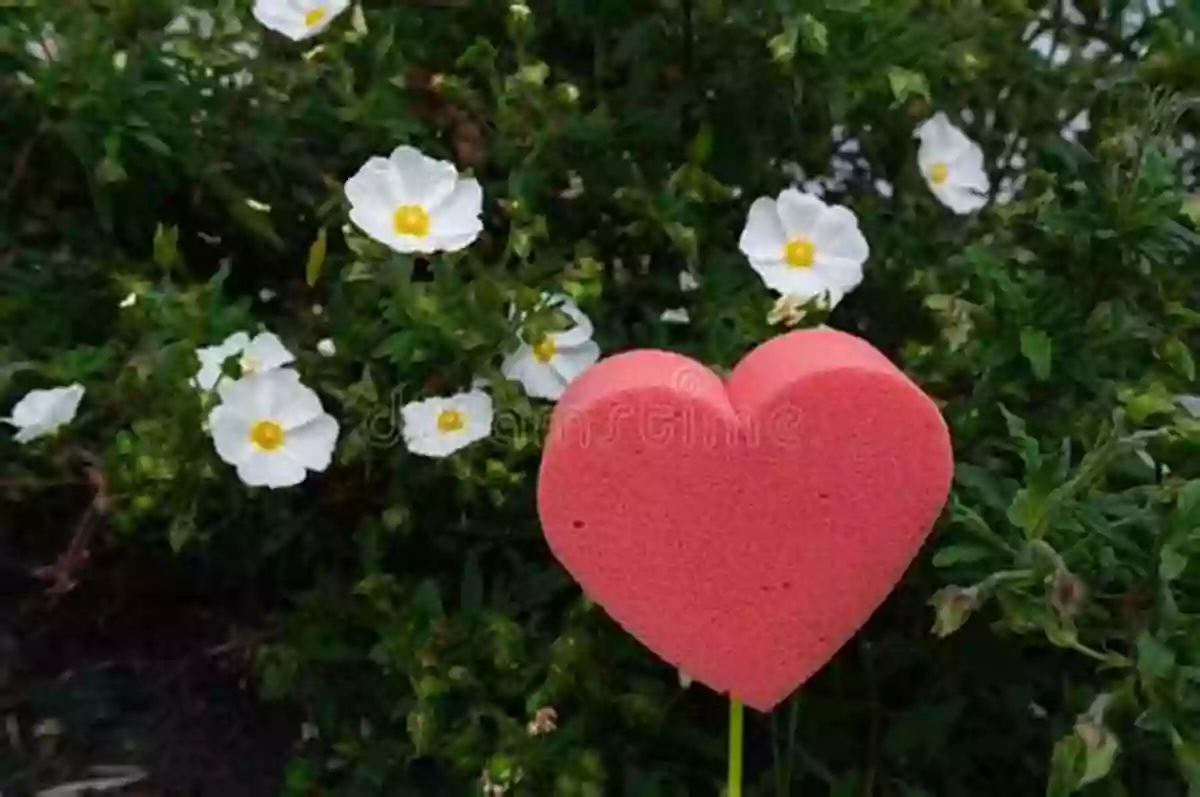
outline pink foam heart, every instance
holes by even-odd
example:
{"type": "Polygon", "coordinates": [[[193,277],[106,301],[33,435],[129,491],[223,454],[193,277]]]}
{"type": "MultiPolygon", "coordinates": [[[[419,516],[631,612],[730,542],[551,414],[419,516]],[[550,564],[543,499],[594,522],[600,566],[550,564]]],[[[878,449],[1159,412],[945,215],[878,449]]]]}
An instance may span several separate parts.
{"type": "Polygon", "coordinates": [[[948,430],[935,404],[880,353],[860,338],[832,330],[805,330],[771,339],[744,358],[726,382],[696,361],[654,349],[629,352],[600,362],[573,383],[556,406],[540,472],[537,503],[549,547],[591,597],[640,642],[698,681],[758,709],[768,711],[827,662],[884,600],[915,556],[947,498],[953,467],[948,430]]]}

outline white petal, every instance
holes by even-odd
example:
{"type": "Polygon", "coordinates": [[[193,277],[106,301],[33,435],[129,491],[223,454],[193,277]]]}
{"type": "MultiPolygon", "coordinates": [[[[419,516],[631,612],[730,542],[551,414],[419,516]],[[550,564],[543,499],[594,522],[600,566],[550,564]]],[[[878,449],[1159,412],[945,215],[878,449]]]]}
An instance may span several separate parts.
{"type": "MultiPolygon", "coordinates": [[[[700,286],[696,276],[691,271],[679,271],[679,285],[681,292],[689,292],[697,290],[700,286]]],[[[782,230],[780,230],[781,234],[782,239],[782,230]]]]}
{"type": "Polygon", "coordinates": [[[279,453],[291,458],[309,470],[320,471],[326,470],[331,462],[339,432],[339,425],[331,415],[323,414],[296,428],[288,429],[283,446],[279,453]]]}
{"type": "Polygon", "coordinates": [[[267,372],[281,367],[294,361],[295,357],[290,351],[285,348],[277,336],[269,332],[263,332],[256,336],[244,350],[242,361],[243,368],[257,372],[267,372]]]}
{"type": "Polygon", "coordinates": [[[757,268],[767,287],[782,295],[790,295],[803,302],[820,295],[831,287],[815,268],[795,268],[781,262],[777,264],[762,264],[757,268]]]}
{"type": "Polygon", "coordinates": [[[77,382],[65,388],[57,389],[55,393],[55,401],[52,414],[52,421],[59,425],[64,425],[74,420],[80,403],[85,393],[85,388],[77,382]]]}
{"type": "Polygon", "coordinates": [[[916,129],[915,134],[921,141],[922,145],[939,152],[944,152],[953,148],[961,141],[961,131],[951,123],[944,112],[939,111],[932,117],[920,124],[916,129]]]}
{"type": "Polygon", "coordinates": [[[467,244],[458,244],[464,237],[469,245],[483,229],[480,218],[482,202],[482,190],[478,182],[472,179],[459,180],[451,195],[432,211],[430,235],[440,240],[441,248],[454,252],[467,244]]]}
{"type": "MultiPolygon", "coordinates": [[[[16,427],[46,427],[36,431],[35,437],[50,433],[74,419],[77,409],[85,391],[82,385],[75,383],[69,386],[43,390],[33,390],[28,393],[14,406],[9,422],[16,427]]],[[[18,432],[18,439],[23,436],[18,432]]]]}
{"type": "Polygon", "coordinates": [[[964,215],[977,211],[987,204],[987,197],[979,194],[971,189],[946,184],[932,188],[933,192],[938,200],[957,214],[964,215]]]}
{"type": "Polygon", "coordinates": [[[419,401],[411,402],[402,407],[401,416],[405,435],[423,436],[436,432],[436,419],[441,411],[449,407],[444,398],[436,397],[419,401]]]}
{"type": "MultiPolygon", "coordinates": [[[[323,407],[315,391],[297,381],[288,383],[278,379],[272,379],[272,393],[270,409],[266,417],[276,422],[285,430],[295,429],[310,422],[324,414],[323,407]]],[[[277,372],[268,372],[272,375],[277,372]]]]}
{"type": "Polygon", "coordinates": [[[438,237],[431,236],[424,239],[426,248],[418,251],[431,252],[455,252],[460,251],[474,242],[478,236],[479,232],[473,232],[457,235],[438,237]]]}
{"type": "Polygon", "coordinates": [[[971,188],[985,194],[989,189],[990,185],[988,176],[984,167],[984,159],[982,151],[978,146],[973,146],[964,151],[948,165],[948,175],[947,184],[962,188],[971,188]]]}
{"type": "Polygon", "coordinates": [[[429,207],[431,218],[431,232],[436,235],[459,235],[480,231],[481,225],[478,218],[481,214],[483,197],[481,185],[475,178],[463,178],[457,180],[451,192],[439,203],[429,207]]]}
{"type": "Polygon", "coordinates": [[[501,367],[502,374],[508,379],[519,382],[530,397],[557,400],[566,388],[566,381],[549,365],[538,360],[534,355],[532,348],[525,343],[520,348],[507,357],[501,367]]]}
{"type": "Polygon", "coordinates": [[[220,380],[222,376],[222,370],[219,365],[211,364],[206,364],[199,369],[193,379],[193,384],[202,390],[212,390],[220,380]]]}
{"type": "Polygon", "coordinates": [[[54,395],[48,390],[35,390],[28,393],[15,405],[12,411],[10,421],[19,428],[44,423],[49,416],[50,408],[54,401],[54,395]]]}
{"type": "Polygon", "coordinates": [[[255,19],[265,27],[286,36],[294,41],[299,41],[311,35],[309,29],[305,26],[303,15],[279,0],[256,0],[252,12],[255,19]]]}
{"type": "Polygon", "coordinates": [[[14,441],[18,443],[26,443],[38,438],[52,434],[56,431],[56,427],[50,425],[40,424],[33,424],[19,429],[13,436],[14,441]]]}
{"type": "Polygon", "coordinates": [[[325,338],[316,343],[316,349],[323,357],[332,357],[336,355],[337,351],[335,342],[329,338],[325,338]]]}
{"type": "Polygon", "coordinates": [[[810,236],[818,220],[827,208],[826,204],[817,197],[789,188],[780,193],[777,204],[777,211],[787,240],[803,236],[810,236]]]}
{"type": "Polygon", "coordinates": [[[418,455],[435,458],[443,458],[461,449],[465,445],[457,435],[428,434],[430,435],[416,436],[405,435],[406,448],[411,452],[418,455]]]}
{"type": "Polygon", "coordinates": [[[777,258],[786,246],[786,236],[777,211],[776,201],[768,197],[761,197],[752,204],[748,213],[746,224],[739,241],[739,250],[750,258],[777,258]]]}
{"type": "Polygon", "coordinates": [[[678,324],[687,324],[691,322],[690,315],[686,308],[681,307],[679,308],[673,308],[665,310],[660,314],[660,320],[665,323],[678,324]]]}
{"type": "Polygon", "coordinates": [[[430,158],[411,146],[402,145],[395,149],[389,159],[392,169],[392,174],[397,180],[396,187],[402,192],[397,198],[399,205],[418,204],[430,212],[450,196],[458,182],[457,168],[451,163],[430,158]]]}
{"type": "Polygon", "coordinates": [[[458,403],[466,419],[466,423],[463,430],[459,433],[468,443],[477,441],[485,438],[491,434],[494,420],[494,406],[491,396],[479,389],[475,389],[461,396],[458,403]]]}
{"type": "Polygon", "coordinates": [[[589,317],[565,294],[553,294],[545,298],[547,306],[567,316],[573,324],[570,328],[551,335],[557,347],[566,347],[577,346],[591,339],[594,333],[594,327],[589,317]]]}
{"type": "Polygon", "coordinates": [[[549,364],[560,377],[564,383],[569,384],[575,379],[599,360],[601,353],[599,346],[594,341],[589,341],[579,346],[559,351],[551,359],[549,364]]]}
{"type": "Polygon", "coordinates": [[[349,216],[352,222],[370,237],[376,241],[385,245],[398,252],[407,253],[423,251],[420,239],[409,236],[398,235],[395,233],[391,216],[374,207],[356,207],[351,209],[349,216]]]}
{"type": "Polygon", "coordinates": [[[847,208],[839,205],[829,207],[820,217],[812,232],[812,239],[817,255],[825,255],[862,263],[869,257],[869,247],[858,226],[858,220],[854,213],[847,208]]]}
{"type": "Polygon", "coordinates": [[[830,309],[837,305],[843,296],[858,287],[863,278],[863,270],[861,261],[818,255],[813,268],[819,280],[823,282],[830,291],[830,309]]]}
{"type": "Polygon", "coordinates": [[[226,352],[226,356],[230,356],[240,353],[250,344],[251,340],[249,336],[246,332],[239,331],[230,335],[220,344],[220,348],[226,352]]]}
{"type": "Polygon", "coordinates": [[[218,393],[222,401],[222,405],[228,405],[231,411],[248,420],[273,419],[271,414],[275,388],[274,375],[283,371],[249,375],[237,380],[224,380],[218,383],[218,393]]]}
{"type": "Polygon", "coordinates": [[[392,166],[387,159],[380,157],[372,157],[344,184],[344,192],[352,207],[364,211],[375,211],[389,219],[401,202],[393,189],[392,166]]]}
{"type": "Polygon", "coordinates": [[[255,448],[249,437],[252,424],[250,420],[228,405],[220,405],[212,410],[208,417],[210,431],[218,456],[227,463],[236,465],[245,461],[254,453],[255,448]]]}
{"type": "Polygon", "coordinates": [[[254,449],[248,458],[237,465],[237,474],[242,481],[249,486],[263,486],[271,488],[278,488],[294,486],[302,482],[307,474],[303,465],[279,451],[267,452],[254,449]]]}

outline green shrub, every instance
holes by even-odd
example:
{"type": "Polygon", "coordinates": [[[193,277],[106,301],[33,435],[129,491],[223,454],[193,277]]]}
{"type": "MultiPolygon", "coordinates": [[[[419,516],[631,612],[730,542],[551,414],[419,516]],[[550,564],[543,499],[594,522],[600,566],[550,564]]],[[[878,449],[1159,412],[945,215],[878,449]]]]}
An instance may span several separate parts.
{"type": "MultiPolygon", "coordinates": [[[[0,401],[6,413],[28,390],[78,383],[87,389],[73,423],[25,445],[0,435],[0,526],[10,548],[50,562],[71,536],[63,484],[89,482],[107,546],[192,576],[178,587],[217,597],[255,589],[270,603],[253,653],[264,694],[302,706],[318,730],[285,773],[287,794],[710,794],[720,789],[724,750],[723,704],[642,649],[583,598],[543,544],[532,503],[541,439],[551,406],[502,374],[504,357],[564,320],[539,305],[542,294],[568,294],[591,319],[602,352],[662,346],[724,368],[785,326],[828,323],[872,340],[941,402],[954,435],[958,470],[952,500],[926,553],[866,630],[774,716],[749,719],[751,794],[1033,794],[1200,794],[1200,421],[1193,353],[1200,328],[1195,182],[1200,49],[1194,7],[1120,1],[1037,4],[1023,0],[696,0],[364,3],[301,43],[264,28],[240,2],[168,27],[180,9],[163,0],[24,2],[0,13],[0,203],[0,401]],[[217,451],[204,423],[220,398],[192,386],[199,348],[266,328],[297,357],[292,365],[340,427],[333,464],[290,489],[249,488],[217,451]],[[750,202],[795,182],[853,210],[871,249],[862,284],[835,307],[779,308],[738,247],[750,202]],[[366,161],[406,143],[482,184],[482,235],[458,252],[399,254],[352,225],[343,185],[366,161]],[[992,190],[980,213],[958,215],[937,202],[918,169],[916,127],[940,110],[983,147],[992,190]],[[496,407],[492,434],[443,459],[407,451],[400,409],[409,402],[467,391],[480,378],[496,407]]],[[[85,563],[64,561],[57,586],[90,577],[85,563]]]]}

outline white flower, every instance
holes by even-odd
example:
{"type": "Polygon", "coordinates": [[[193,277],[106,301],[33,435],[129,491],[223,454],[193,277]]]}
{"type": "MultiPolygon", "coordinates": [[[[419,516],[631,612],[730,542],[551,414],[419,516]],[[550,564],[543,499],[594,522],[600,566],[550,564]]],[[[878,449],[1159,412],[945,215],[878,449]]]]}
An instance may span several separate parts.
{"type": "Polygon", "coordinates": [[[600,359],[600,347],[591,339],[594,331],[590,320],[566,295],[544,296],[545,305],[564,314],[574,324],[572,328],[564,331],[547,333],[540,339],[531,344],[522,340],[521,346],[507,357],[501,367],[502,374],[508,379],[520,382],[528,394],[533,397],[556,400],[561,396],[569,383],[600,359]]]}
{"type": "Polygon", "coordinates": [[[316,349],[322,356],[329,357],[336,355],[337,350],[334,341],[328,338],[320,340],[317,344],[316,349]]]}
{"type": "Polygon", "coordinates": [[[277,336],[269,332],[261,332],[252,339],[245,332],[238,332],[229,336],[220,344],[197,349],[196,354],[202,366],[193,379],[196,386],[204,390],[210,390],[217,386],[222,380],[225,363],[229,358],[240,355],[239,364],[243,376],[277,369],[294,361],[294,355],[285,348],[277,336]]]}
{"type": "Polygon", "coordinates": [[[869,255],[869,246],[859,229],[856,215],[846,207],[826,204],[817,197],[789,188],[781,192],[776,200],[761,196],[751,207],[738,245],[767,287],[783,295],[792,295],[803,301],[826,295],[831,309],[863,279],[863,265],[869,255]]]}
{"type": "Polygon", "coordinates": [[[345,184],[345,193],[351,205],[350,219],[372,238],[401,253],[429,253],[460,250],[472,243],[481,232],[482,188],[476,179],[460,177],[453,163],[434,159],[409,146],[399,146],[389,158],[373,157],[345,184]]]}
{"type": "Polygon", "coordinates": [[[951,123],[942,111],[917,127],[915,135],[920,138],[918,165],[921,173],[930,189],[938,200],[957,214],[968,214],[986,206],[990,182],[984,167],[983,150],[960,129],[951,123]]]}
{"type": "Polygon", "coordinates": [[[687,324],[691,321],[688,309],[680,307],[666,310],[661,313],[660,318],[664,323],[679,324],[687,324]]]}
{"type": "Polygon", "coordinates": [[[245,346],[240,361],[241,370],[244,375],[275,370],[294,361],[295,357],[290,351],[285,348],[277,336],[269,332],[263,332],[257,335],[245,346]]]}
{"type": "Polygon", "coordinates": [[[135,292],[131,292],[119,303],[119,307],[123,309],[129,308],[134,306],[138,300],[138,294],[135,292]]]}
{"type": "Polygon", "coordinates": [[[1089,131],[1091,127],[1090,114],[1089,109],[1085,108],[1069,120],[1061,130],[1061,134],[1063,138],[1072,143],[1078,143],[1080,134],[1089,131]]]}
{"type": "Polygon", "coordinates": [[[679,287],[682,292],[692,292],[698,290],[699,283],[695,275],[691,272],[686,270],[681,270],[678,276],[679,287]]]}
{"type": "Polygon", "coordinates": [[[275,488],[297,485],[304,480],[308,471],[324,471],[330,464],[339,431],[338,422],[325,412],[316,393],[301,383],[296,371],[289,369],[279,369],[250,375],[239,380],[223,383],[219,389],[222,403],[212,410],[208,420],[216,451],[223,461],[235,466],[240,479],[247,485],[275,488]]]}
{"type": "Polygon", "coordinates": [[[203,390],[212,390],[222,378],[224,364],[231,357],[241,354],[251,340],[245,332],[237,332],[226,338],[222,343],[212,346],[197,348],[196,355],[202,365],[193,379],[193,384],[203,390]]]}
{"type": "Polygon", "coordinates": [[[25,51],[32,57],[45,63],[58,60],[62,50],[62,40],[53,25],[46,23],[37,37],[29,40],[25,44],[25,51]]]}
{"type": "Polygon", "coordinates": [[[11,417],[1,420],[17,428],[14,440],[20,444],[55,433],[60,427],[72,421],[76,415],[79,404],[85,392],[85,388],[77,382],[69,386],[43,390],[34,390],[25,395],[13,408],[11,417]]]}
{"type": "Polygon", "coordinates": [[[257,20],[266,27],[286,36],[294,41],[304,40],[323,32],[335,18],[349,7],[351,0],[255,0],[252,13],[257,20]]]}
{"type": "Polygon", "coordinates": [[[403,437],[408,450],[422,456],[443,458],[491,434],[494,415],[492,397],[478,388],[446,397],[437,397],[410,403],[402,407],[403,437]]]}

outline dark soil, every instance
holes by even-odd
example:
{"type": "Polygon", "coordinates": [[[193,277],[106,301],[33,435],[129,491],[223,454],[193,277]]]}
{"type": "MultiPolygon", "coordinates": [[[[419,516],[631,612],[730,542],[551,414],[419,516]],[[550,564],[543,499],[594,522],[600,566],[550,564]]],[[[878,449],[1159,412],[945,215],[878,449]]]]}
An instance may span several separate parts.
{"type": "Polygon", "coordinates": [[[259,797],[279,794],[282,772],[300,736],[302,719],[289,707],[265,705],[256,699],[248,660],[249,638],[228,619],[244,615],[244,607],[180,604],[167,595],[133,594],[127,589],[114,589],[114,579],[124,581],[127,574],[101,574],[91,566],[88,575],[72,593],[55,602],[44,595],[40,583],[0,597],[0,792],[7,797],[30,794],[64,783],[87,779],[93,766],[136,766],[147,772],[147,779],[119,793],[144,797],[259,797]]]}

